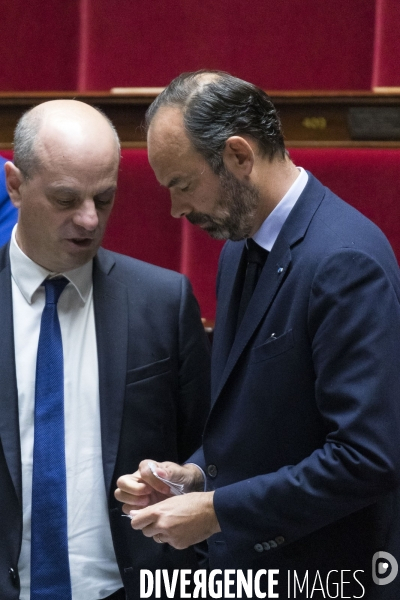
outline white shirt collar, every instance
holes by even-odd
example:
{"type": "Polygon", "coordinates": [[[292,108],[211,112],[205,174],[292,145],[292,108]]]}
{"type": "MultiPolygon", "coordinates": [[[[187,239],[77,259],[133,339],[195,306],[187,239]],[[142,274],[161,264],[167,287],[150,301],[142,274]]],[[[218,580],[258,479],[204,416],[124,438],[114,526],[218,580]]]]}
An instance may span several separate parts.
{"type": "Polygon", "coordinates": [[[285,221],[304,189],[308,181],[308,173],[301,167],[297,167],[300,172],[298,177],[278,204],[265,220],[257,232],[253,235],[253,240],[266,250],[271,251],[285,221]]]}
{"type": "Polygon", "coordinates": [[[12,232],[10,247],[10,255],[11,271],[12,277],[27,302],[31,305],[33,295],[47,277],[57,275],[62,275],[68,279],[77,291],[82,300],[85,304],[89,296],[92,284],[92,274],[93,262],[92,260],[82,266],[72,270],[57,274],[46,269],[33,261],[21,250],[16,241],[16,233],[17,225],[15,225],[12,232]]]}

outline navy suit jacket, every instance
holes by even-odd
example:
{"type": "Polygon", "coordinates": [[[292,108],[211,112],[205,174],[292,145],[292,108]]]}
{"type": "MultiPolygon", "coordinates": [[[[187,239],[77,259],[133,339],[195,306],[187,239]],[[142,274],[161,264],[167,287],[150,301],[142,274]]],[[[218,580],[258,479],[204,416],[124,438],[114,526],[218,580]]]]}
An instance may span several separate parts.
{"type": "MultiPolygon", "coordinates": [[[[166,545],[160,545],[131,529],[129,520],[121,517],[121,505],[113,496],[118,476],[136,471],[140,461],[150,455],[159,461],[168,460],[182,462],[199,446],[204,422],[209,409],[209,351],[196,302],[186,278],[176,273],[101,249],[94,261],[93,277],[95,318],[98,354],[102,449],[105,485],[109,503],[112,536],[121,574],[129,600],[139,599],[139,569],[198,567],[193,548],[179,552],[166,545]]],[[[19,599],[17,566],[21,543],[22,517],[22,495],[17,386],[15,371],[10,266],[8,245],[0,249],[0,392],[1,396],[0,417],[0,600],[15,600],[19,599]]]]}
{"type": "MultiPolygon", "coordinates": [[[[190,458],[207,470],[209,489],[215,489],[214,504],[222,532],[209,539],[210,568],[279,569],[280,598],[295,597],[287,595],[287,571],[296,569],[299,574],[308,569],[310,578],[333,569],[365,570],[359,577],[371,598],[400,598],[400,575],[392,584],[370,588],[372,556],[379,550],[391,552],[400,562],[400,505],[398,489],[400,474],[400,285],[398,265],[389,244],[379,228],[332,193],[310,174],[308,184],[287,219],[268,258],[238,331],[235,336],[243,242],[227,242],[221,254],[217,286],[218,304],[212,363],[212,409],[205,428],[203,448],[190,458]]],[[[354,583],[344,586],[343,594],[361,596],[362,589],[348,572],[345,577],[354,583]]]]}

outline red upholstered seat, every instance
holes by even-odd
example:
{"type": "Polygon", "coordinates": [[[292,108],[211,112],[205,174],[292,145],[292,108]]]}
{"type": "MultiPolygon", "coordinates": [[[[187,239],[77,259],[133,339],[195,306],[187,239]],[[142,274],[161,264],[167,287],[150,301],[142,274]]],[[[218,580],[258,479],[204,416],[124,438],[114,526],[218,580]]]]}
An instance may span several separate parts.
{"type": "Polygon", "coordinates": [[[123,149],[116,201],[109,223],[104,242],[105,247],[121,253],[130,255],[145,261],[175,270],[181,270],[182,223],[170,216],[170,209],[169,192],[159,185],[152,171],[147,159],[147,151],[143,149],[123,149]]]}
{"type": "Polygon", "coordinates": [[[328,187],[343,199],[352,205],[377,224],[384,232],[392,245],[399,260],[400,258],[400,149],[310,149],[294,149],[290,151],[291,157],[295,163],[309,170],[328,187]]]}

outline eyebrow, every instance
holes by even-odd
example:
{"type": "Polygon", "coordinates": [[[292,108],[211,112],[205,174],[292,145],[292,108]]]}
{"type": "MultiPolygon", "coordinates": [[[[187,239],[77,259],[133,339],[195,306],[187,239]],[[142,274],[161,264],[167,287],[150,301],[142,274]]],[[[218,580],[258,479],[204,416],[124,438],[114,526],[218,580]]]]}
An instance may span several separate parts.
{"type": "Polygon", "coordinates": [[[115,185],[111,186],[109,186],[109,187],[95,194],[95,196],[97,196],[110,192],[115,193],[117,190],[117,186],[115,185]]]}
{"type": "Polygon", "coordinates": [[[75,189],[70,187],[64,186],[53,186],[51,185],[46,188],[46,193],[50,193],[52,194],[56,193],[60,193],[69,195],[78,194],[78,190],[75,189]]]}
{"type": "MultiPolygon", "coordinates": [[[[80,192],[78,189],[66,186],[50,186],[46,189],[46,193],[52,193],[50,194],[59,193],[74,196],[79,196],[80,192]]],[[[114,185],[102,190],[98,191],[94,196],[98,196],[108,192],[116,192],[118,186],[114,185]]]]}

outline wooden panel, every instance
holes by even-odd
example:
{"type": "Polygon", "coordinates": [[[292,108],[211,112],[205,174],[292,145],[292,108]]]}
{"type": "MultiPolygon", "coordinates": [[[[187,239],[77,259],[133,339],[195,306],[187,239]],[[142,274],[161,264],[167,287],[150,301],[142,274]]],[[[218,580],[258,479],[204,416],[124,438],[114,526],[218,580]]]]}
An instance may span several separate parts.
{"type": "MultiPolygon", "coordinates": [[[[351,138],[348,121],[349,109],[360,107],[395,107],[400,110],[400,90],[388,90],[388,93],[356,92],[268,92],[280,114],[287,145],[294,147],[342,146],[347,147],[400,147],[400,141],[387,141],[376,139],[358,141],[351,138]]],[[[84,93],[65,92],[27,93],[4,93],[0,95],[0,148],[11,148],[14,127],[18,119],[24,111],[39,103],[56,98],[75,98],[96,106],[102,109],[114,123],[120,136],[123,147],[145,146],[145,137],[143,127],[145,111],[161,89],[137,89],[119,90],[119,93],[98,92],[84,93]]]]}

